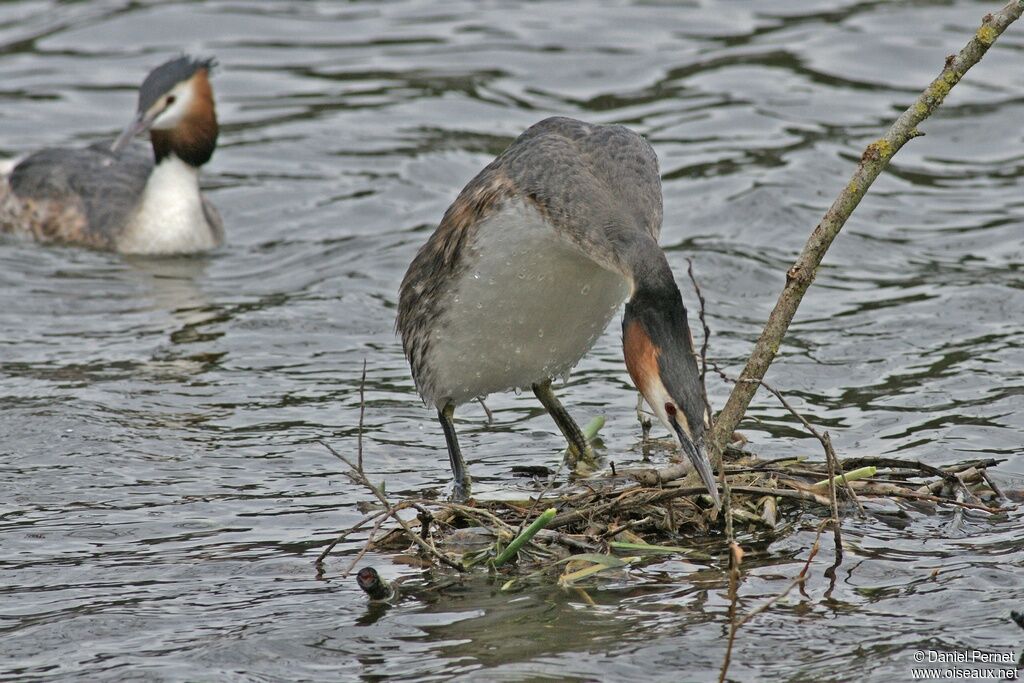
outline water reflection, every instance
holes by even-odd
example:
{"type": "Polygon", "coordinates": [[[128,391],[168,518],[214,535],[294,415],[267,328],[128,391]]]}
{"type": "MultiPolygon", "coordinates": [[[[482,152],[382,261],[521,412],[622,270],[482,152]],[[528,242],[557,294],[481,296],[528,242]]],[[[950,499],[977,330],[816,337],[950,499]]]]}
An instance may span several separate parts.
{"type": "Polygon", "coordinates": [[[124,261],[130,268],[128,272],[146,286],[148,295],[152,300],[153,310],[164,311],[170,314],[182,327],[198,325],[210,319],[208,310],[209,302],[199,284],[205,276],[211,257],[204,256],[194,257],[184,257],[158,258],[125,257],[124,261]]]}

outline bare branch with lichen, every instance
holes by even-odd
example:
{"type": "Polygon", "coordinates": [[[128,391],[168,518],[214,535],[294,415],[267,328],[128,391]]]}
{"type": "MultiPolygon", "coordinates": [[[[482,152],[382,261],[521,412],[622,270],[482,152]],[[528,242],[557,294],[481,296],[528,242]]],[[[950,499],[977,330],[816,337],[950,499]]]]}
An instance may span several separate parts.
{"type": "Polygon", "coordinates": [[[827,250],[874,181],[897,152],[910,140],[922,134],[917,127],[940,106],[950,91],[985,54],[1006,28],[1024,14],[1024,0],[1013,0],[996,13],[986,15],[980,28],[960,52],[947,58],[942,72],[897,119],[883,136],[867,146],[850,180],[811,234],[797,260],[787,273],[785,286],[741,374],[741,381],[735,385],[724,408],[716,421],[711,441],[712,458],[717,462],[731,435],[738,425],[775,356],[803,297],[813,280],[827,250]]]}

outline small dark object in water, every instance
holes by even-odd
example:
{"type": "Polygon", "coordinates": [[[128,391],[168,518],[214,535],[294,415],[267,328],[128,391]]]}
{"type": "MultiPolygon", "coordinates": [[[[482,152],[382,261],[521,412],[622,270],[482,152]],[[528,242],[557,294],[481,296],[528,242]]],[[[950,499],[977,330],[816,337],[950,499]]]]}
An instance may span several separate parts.
{"type": "Polygon", "coordinates": [[[1011,617],[1016,624],[1024,630],[1024,612],[1011,611],[1011,617]]]}
{"type": "Polygon", "coordinates": [[[360,587],[368,596],[372,601],[383,601],[391,599],[394,595],[394,591],[391,585],[387,581],[383,579],[375,569],[371,567],[362,567],[357,574],[357,582],[360,587]]]}
{"type": "Polygon", "coordinates": [[[517,466],[519,465],[511,467],[511,472],[516,475],[522,476],[545,477],[552,475],[552,470],[545,466],[517,466]]]}

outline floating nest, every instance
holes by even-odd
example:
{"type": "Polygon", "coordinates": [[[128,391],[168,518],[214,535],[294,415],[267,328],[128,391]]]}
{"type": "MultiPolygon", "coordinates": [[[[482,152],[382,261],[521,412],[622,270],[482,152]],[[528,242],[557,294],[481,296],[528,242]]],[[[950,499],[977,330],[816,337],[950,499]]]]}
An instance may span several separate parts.
{"type": "MultiPolygon", "coordinates": [[[[472,499],[464,504],[421,498],[390,501],[366,477],[360,468],[330,449],[350,466],[347,476],[372,492],[377,501],[361,507],[366,516],[325,549],[317,561],[319,567],[335,544],[356,531],[370,529],[365,546],[344,573],[350,573],[368,550],[400,554],[402,561],[426,567],[440,565],[463,571],[486,568],[509,575],[508,589],[528,576],[550,574],[565,586],[607,569],[623,567],[649,554],[676,554],[694,561],[708,561],[728,555],[726,515],[715,506],[687,462],[663,466],[602,471],[568,480],[544,468],[518,468],[538,478],[539,493],[521,500],[472,499]]],[[[727,497],[733,533],[742,542],[764,533],[783,534],[785,522],[806,514],[819,514],[824,526],[837,515],[864,514],[902,515],[914,511],[926,513],[945,506],[960,511],[971,509],[997,514],[1014,508],[986,472],[1001,460],[980,458],[938,468],[915,460],[878,457],[835,459],[832,479],[826,462],[812,462],[804,457],[763,460],[743,448],[727,448],[725,473],[731,494],[727,497]]],[[[382,594],[376,573],[364,569],[357,578],[372,598],[382,594]]]]}

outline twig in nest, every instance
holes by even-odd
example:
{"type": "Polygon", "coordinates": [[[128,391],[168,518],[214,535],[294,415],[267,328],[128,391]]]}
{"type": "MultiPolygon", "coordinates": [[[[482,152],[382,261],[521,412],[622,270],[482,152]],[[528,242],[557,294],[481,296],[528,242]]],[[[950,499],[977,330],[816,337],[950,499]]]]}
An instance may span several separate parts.
{"type": "Polygon", "coordinates": [[[688,274],[698,299],[699,307],[698,311],[703,333],[703,339],[700,351],[701,368],[700,375],[700,385],[706,413],[706,420],[709,433],[712,426],[713,414],[706,391],[707,353],[710,335],[710,329],[706,322],[705,310],[706,303],[699,285],[694,275],[692,259],[687,258],[688,274]]]}
{"type": "Polygon", "coordinates": [[[403,502],[385,510],[376,522],[370,532],[366,542],[363,547],[347,567],[342,573],[340,578],[344,578],[348,576],[365,555],[368,551],[373,542],[373,540],[386,519],[402,507],[407,507],[403,502]]]}
{"type": "MultiPolygon", "coordinates": [[[[616,498],[608,502],[597,504],[591,501],[574,509],[564,511],[558,514],[547,527],[553,529],[563,527],[585,519],[597,519],[610,513],[659,503],[676,498],[693,496],[706,493],[704,486],[672,487],[663,489],[636,487],[617,494],[616,498]]],[[[748,486],[731,486],[731,492],[761,496],[769,495],[816,503],[826,507],[830,505],[829,499],[809,491],[801,490],[748,486]]]]}
{"type": "Polygon", "coordinates": [[[486,415],[487,419],[487,424],[492,425],[494,421],[493,413],[486,404],[483,398],[477,398],[477,400],[483,409],[486,415]]]}
{"type": "Polygon", "coordinates": [[[603,539],[613,538],[615,536],[625,531],[650,523],[652,520],[650,516],[646,516],[642,518],[631,520],[621,525],[613,527],[609,527],[597,537],[603,539]]]}
{"type": "Polygon", "coordinates": [[[870,464],[882,467],[907,467],[919,470],[927,474],[939,477],[953,488],[963,491],[966,496],[980,503],[979,499],[967,489],[962,478],[958,472],[953,472],[918,461],[914,461],[883,457],[864,457],[857,458],[852,462],[870,464]]]}
{"type": "Polygon", "coordinates": [[[342,461],[349,467],[349,471],[344,473],[351,481],[367,488],[388,510],[388,515],[396,521],[403,529],[411,540],[428,554],[442,563],[463,572],[463,566],[439,551],[429,542],[421,538],[393,508],[387,499],[376,486],[372,484],[361,469],[359,469],[332,447],[324,441],[319,441],[330,453],[342,461]]]}
{"type": "Polygon", "coordinates": [[[528,521],[533,517],[533,513],[544,497],[548,494],[558,478],[566,461],[562,458],[555,472],[550,476],[549,480],[536,499],[534,499],[524,515],[522,520],[518,528],[514,533],[515,537],[523,532],[528,521]]]}
{"type": "MultiPolygon", "coordinates": [[[[764,388],[774,395],[787,410],[802,423],[805,428],[818,440],[824,450],[829,468],[830,488],[834,497],[835,468],[839,468],[839,479],[844,485],[849,496],[857,505],[862,516],[865,512],[845,476],[844,469],[839,463],[828,432],[821,433],[798,411],[786,400],[782,393],[768,384],[763,380],[757,380],[764,388]]],[[[836,525],[838,528],[838,506],[834,512],[837,521],[836,525]]]]}
{"type": "Polygon", "coordinates": [[[477,515],[487,518],[499,528],[513,535],[518,535],[518,532],[514,530],[511,526],[488,510],[482,507],[471,507],[456,503],[441,503],[442,506],[457,512],[483,526],[476,518],[477,515]]]}
{"type": "Polygon", "coordinates": [[[436,521],[432,512],[426,508],[416,503],[411,503],[412,507],[417,510],[418,514],[417,516],[421,523],[420,535],[425,541],[429,539],[431,524],[436,521]]]}
{"type": "Polygon", "coordinates": [[[982,470],[981,475],[984,480],[996,495],[998,499],[1006,500],[1006,497],[1003,493],[1000,488],[990,476],[986,470],[982,470]]]}
{"type": "MultiPolygon", "coordinates": [[[[848,496],[856,505],[862,517],[866,515],[865,511],[846,476],[832,445],[830,436],[826,431],[823,435],[791,405],[780,392],[763,380],[738,380],[730,377],[712,361],[711,366],[719,376],[728,382],[736,383],[740,381],[757,382],[776,397],[785,408],[802,423],[805,427],[821,444],[825,453],[829,471],[830,492],[833,499],[835,498],[835,468],[838,467],[840,472],[839,479],[843,484],[848,496]]],[[[841,556],[841,542],[839,526],[838,504],[833,503],[833,516],[836,520],[834,526],[836,538],[837,553],[841,556]]]]}
{"type": "MultiPolygon", "coordinates": [[[[701,395],[704,405],[706,417],[706,435],[710,435],[714,429],[713,412],[708,397],[705,380],[708,365],[707,352],[710,335],[710,329],[706,322],[705,309],[705,299],[693,272],[692,261],[688,259],[688,273],[698,299],[699,307],[698,312],[704,336],[701,348],[700,357],[701,362],[700,381],[701,395]]],[[[730,544],[734,543],[733,516],[731,502],[731,493],[726,476],[722,451],[724,447],[720,446],[715,440],[705,436],[705,443],[710,449],[711,462],[718,467],[719,481],[722,491],[722,504],[724,508],[726,537],[730,544]]]]}
{"type": "Polygon", "coordinates": [[[825,448],[828,467],[829,485],[829,493],[832,516],[831,523],[834,531],[835,549],[837,564],[842,558],[842,543],[838,507],[836,493],[836,472],[835,455],[832,449],[829,434],[827,431],[821,437],[821,442],[825,448]]]}
{"type": "Polygon", "coordinates": [[[959,507],[984,511],[993,514],[997,514],[1016,509],[1016,506],[1001,508],[995,508],[983,505],[948,499],[933,495],[904,490],[894,486],[877,486],[861,488],[861,495],[888,497],[896,497],[917,500],[922,500],[959,507]]]}
{"type": "Polygon", "coordinates": [[[575,551],[590,552],[595,552],[595,546],[584,541],[576,539],[569,535],[545,528],[539,531],[536,537],[538,539],[543,539],[561,544],[575,551]]]}
{"type": "Polygon", "coordinates": [[[816,503],[826,507],[830,507],[830,502],[828,498],[808,491],[765,487],[745,486],[732,487],[738,493],[758,495],[769,495],[816,503]]]}
{"type": "Polygon", "coordinates": [[[388,510],[381,510],[367,515],[351,527],[341,533],[329,544],[325,548],[313,563],[319,567],[323,562],[326,557],[334,548],[338,544],[352,533],[360,529],[366,524],[379,518],[387,518],[388,514],[388,510]]]}
{"type": "MultiPolygon", "coordinates": [[[[637,401],[636,410],[637,418],[642,430],[642,448],[646,448],[648,444],[650,432],[652,427],[652,421],[648,412],[644,410],[644,399],[642,393],[637,392],[637,401]]],[[[645,450],[644,457],[647,455],[645,450]]]]}

